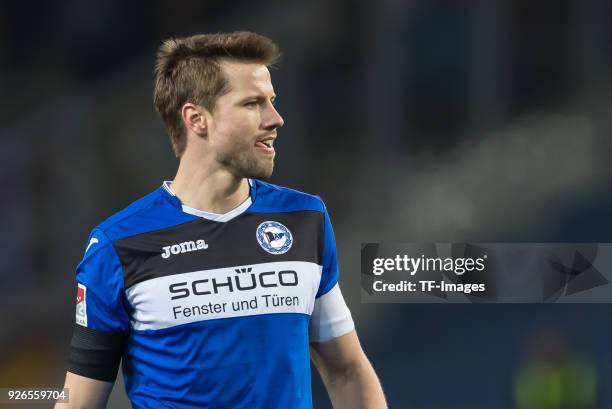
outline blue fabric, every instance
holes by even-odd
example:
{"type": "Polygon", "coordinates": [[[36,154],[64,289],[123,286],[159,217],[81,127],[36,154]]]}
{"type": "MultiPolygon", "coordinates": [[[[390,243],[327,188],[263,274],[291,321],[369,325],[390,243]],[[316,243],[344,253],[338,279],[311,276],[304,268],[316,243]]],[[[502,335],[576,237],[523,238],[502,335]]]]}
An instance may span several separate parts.
{"type": "Polygon", "coordinates": [[[113,215],[98,226],[98,229],[103,231],[111,241],[117,240],[131,236],[162,229],[196,220],[198,217],[182,211],[181,204],[178,198],[169,194],[162,186],[148,195],[138,200],[123,210],[113,215]]]}
{"type": "Polygon", "coordinates": [[[128,332],[130,321],[127,308],[127,302],[124,291],[122,267],[111,242],[102,231],[96,229],[90,235],[87,250],[82,261],[77,267],[76,281],[87,287],[85,295],[87,314],[87,327],[106,332],[128,332]],[[96,239],[99,242],[90,244],[92,239],[96,239]]]}
{"type": "Polygon", "coordinates": [[[318,211],[323,214],[324,222],[324,236],[323,269],[320,286],[316,298],[320,297],[330,291],[338,281],[339,276],[336,251],[336,243],[332,225],[326,208],[323,202],[319,197],[283,187],[256,180],[253,186],[257,193],[256,199],[247,211],[255,213],[262,213],[285,212],[309,210],[318,211]]]}
{"type": "Polygon", "coordinates": [[[323,268],[321,282],[316,296],[317,298],[325,294],[331,290],[338,281],[339,275],[336,251],[336,244],[334,232],[326,209],[324,212],[324,241],[323,264],[323,268]]]}
{"type": "MultiPolygon", "coordinates": [[[[168,407],[185,408],[305,409],[312,407],[308,332],[309,315],[300,314],[270,314],[202,321],[159,330],[137,331],[130,327],[131,308],[126,298],[121,264],[112,243],[117,240],[190,222],[199,218],[183,212],[178,198],[159,188],[108,219],[93,230],[92,235],[99,242],[89,247],[77,270],[77,281],[87,287],[86,299],[88,327],[105,332],[120,332],[129,335],[122,363],[127,394],[135,407],[150,408],[168,407]]],[[[324,237],[322,277],[316,297],[326,294],[338,281],[338,270],[333,229],[323,202],[319,197],[255,180],[251,187],[252,204],[246,211],[253,213],[277,213],[309,210],[322,212],[324,237]]]]}
{"type": "Polygon", "coordinates": [[[194,408],[198,407],[247,409],[260,408],[264,409],[277,408],[311,409],[310,370],[308,343],[308,316],[301,314],[271,314],[246,317],[230,318],[200,322],[162,330],[133,333],[125,353],[123,371],[129,397],[137,407],[167,407],[194,408]]]}

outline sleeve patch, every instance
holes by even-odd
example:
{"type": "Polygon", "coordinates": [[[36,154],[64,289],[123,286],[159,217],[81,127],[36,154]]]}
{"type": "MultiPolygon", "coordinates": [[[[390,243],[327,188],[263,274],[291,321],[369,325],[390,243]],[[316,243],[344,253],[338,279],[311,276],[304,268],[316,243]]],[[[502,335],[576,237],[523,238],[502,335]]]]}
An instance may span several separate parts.
{"type": "Polygon", "coordinates": [[[87,289],[85,285],[78,283],[77,293],[76,300],[76,324],[87,327],[87,318],[86,297],[87,289]]]}

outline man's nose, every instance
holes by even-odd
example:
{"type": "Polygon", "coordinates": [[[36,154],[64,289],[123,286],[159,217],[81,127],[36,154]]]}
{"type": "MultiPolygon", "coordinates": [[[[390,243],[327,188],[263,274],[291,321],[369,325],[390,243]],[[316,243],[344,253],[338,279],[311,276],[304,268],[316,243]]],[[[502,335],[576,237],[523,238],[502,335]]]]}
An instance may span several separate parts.
{"type": "Polygon", "coordinates": [[[264,118],[263,125],[264,129],[273,130],[281,127],[284,125],[284,121],[282,117],[278,112],[274,106],[274,105],[270,104],[268,109],[266,109],[266,113],[264,118]]]}

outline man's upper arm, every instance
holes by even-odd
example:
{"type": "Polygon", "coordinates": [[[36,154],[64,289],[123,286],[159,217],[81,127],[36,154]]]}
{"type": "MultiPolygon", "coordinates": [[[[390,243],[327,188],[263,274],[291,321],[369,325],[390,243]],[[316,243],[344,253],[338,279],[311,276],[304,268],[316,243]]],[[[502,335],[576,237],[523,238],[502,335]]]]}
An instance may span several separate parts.
{"type": "Polygon", "coordinates": [[[347,306],[342,295],[339,285],[336,283],[330,291],[316,299],[309,326],[309,337],[311,342],[322,342],[337,338],[354,330],[354,323],[350,311],[347,306]]]}
{"type": "Polygon", "coordinates": [[[325,385],[334,408],[341,409],[349,408],[353,409],[357,408],[380,409],[387,408],[381,385],[372,366],[364,354],[355,331],[325,342],[311,344],[311,356],[318,370],[325,385]]]}
{"type": "Polygon", "coordinates": [[[359,360],[362,353],[354,328],[352,317],[341,292],[338,282],[339,274],[337,261],[335,237],[332,225],[327,210],[323,206],[323,226],[324,240],[323,244],[322,275],[318,293],[317,293],[309,326],[309,334],[312,358],[322,375],[327,374],[331,375],[343,373],[346,369],[359,360]]]}
{"type": "Polygon", "coordinates": [[[310,344],[311,356],[322,377],[331,380],[348,377],[351,371],[362,362],[364,355],[356,333],[353,329],[348,333],[339,337],[323,342],[314,342],[310,344]]]}
{"type": "Polygon", "coordinates": [[[113,387],[114,382],[106,382],[81,376],[68,371],[66,378],[64,388],[68,389],[69,402],[63,403],[57,403],[55,407],[58,409],[79,408],[106,408],[108,399],[113,387]]]}
{"type": "Polygon", "coordinates": [[[323,205],[323,246],[321,277],[309,325],[309,337],[311,342],[321,342],[336,338],[353,330],[354,324],[349,310],[342,295],[338,282],[339,278],[335,238],[333,228],[325,206],[323,205]]]}
{"type": "Polygon", "coordinates": [[[125,341],[129,330],[129,316],[125,297],[122,266],[111,242],[101,230],[93,230],[82,261],[77,268],[76,279],[78,283],[76,305],[76,320],[70,350],[66,387],[70,389],[70,400],[76,403],[74,407],[89,407],[89,403],[96,403],[91,407],[104,407],[115,380],[125,345],[125,341]],[[95,401],[90,401],[87,406],[79,406],[87,396],[96,397],[95,401]]]}

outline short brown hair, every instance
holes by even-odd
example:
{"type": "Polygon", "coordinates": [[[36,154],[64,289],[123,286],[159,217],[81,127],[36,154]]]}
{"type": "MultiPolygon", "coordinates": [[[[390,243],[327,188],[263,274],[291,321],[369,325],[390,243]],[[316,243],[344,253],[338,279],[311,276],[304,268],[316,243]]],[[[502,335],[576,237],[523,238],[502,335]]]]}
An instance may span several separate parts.
{"type": "Polygon", "coordinates": [[[241,31],[230,33],[202,34],[184,38],[171,38],[163,41],[158,50],[155,70],[154,101],[155,108],[163,120],[170,137],[175,155],[178,159],[183,153],[186,146],[186,136],[181,115],[182,106],[187,102],[197,104],[212,112],[218,98],[229,91],[228,81],[223,75],[220,64],[221,60],[229,60],[250,63],[260,63],[271,67],[280,57],[279,48],[272,40],[264,36],[250,32],[241,31]]]}

